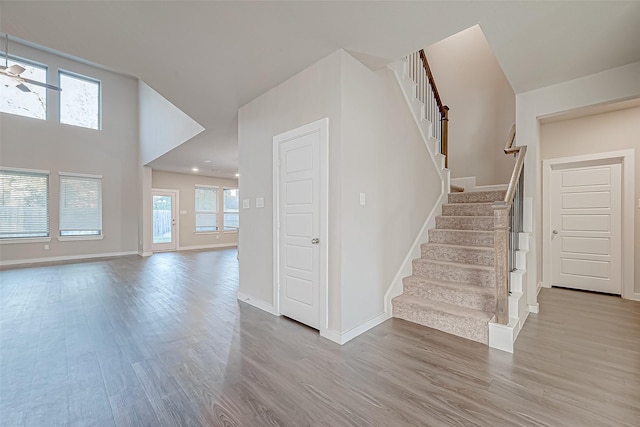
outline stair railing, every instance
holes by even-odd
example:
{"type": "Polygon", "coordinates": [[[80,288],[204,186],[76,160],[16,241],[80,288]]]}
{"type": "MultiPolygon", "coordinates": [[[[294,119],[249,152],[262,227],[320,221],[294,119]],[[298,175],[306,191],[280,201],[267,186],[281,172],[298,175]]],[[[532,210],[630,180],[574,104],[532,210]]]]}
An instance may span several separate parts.
{"type": "Polygon", "coordinates": [[[509,321],[509,314],[508,310],[510,289],[509,278],[510,272],[515,269],[516,252],[518,248],[518,234],[523,231],[523,191],[524,180],[523,176],[524,162],[527,146],[513,146],[515,139],[515,125],[512,125],[504,150],[505,154],[514,154],[516,161],[503,202],[499,201],[493,205],[494,215],[494,245],[496,284],[496,323],[507,325],[509,321]]]}
{"type": "Polygon", "coordinates": [[[406,57],[408,65],[408,74],[410,79],[417,84],[417,91],[416,96],[425,105],[425,119],[429,120],[433,126],[433,136],[440,141],[440,152],[445,158],[445,167],[448,168],[448,117],[449,107],[443,104],[439,93],[424,50],[412,53],[406,57]]]}

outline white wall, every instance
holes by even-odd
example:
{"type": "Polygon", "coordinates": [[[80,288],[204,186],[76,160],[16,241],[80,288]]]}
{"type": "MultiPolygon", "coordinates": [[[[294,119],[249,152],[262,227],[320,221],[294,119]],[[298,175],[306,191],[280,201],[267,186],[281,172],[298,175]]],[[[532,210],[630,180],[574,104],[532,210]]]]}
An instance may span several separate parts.
{"type": "Polygon", "coordinates": [[[342,54],[342,171],[341,176],[342,271],[341,275],[342,295],[342,331],[346,332],[384,312],[384,296],[441,192],[441,180],[431,160],[393,72],[386,68],[373,72],[348,54],[342,54]],[[363,191],[366,195],[366,206],[359,206],[359,195],[363,191]]]}
{"type": "Polygon", "coordinates": [[[507,135],[511,127],[515,122],[515,94],[485,37],[480,27],[476,25],[428,47],[425,50],[437,87],[443,102],[450,107],[449,116],[449,166],[452,178],[476,176],[476,185],[506,184],[513,169],[514,157],[505,155],[503,151],[507,135]]]}
{"type": "Polygon", "coordinates": [[[58,92],[48,90],[48,121],[0,113],[0,165],[9,167],[50,170],[50,196],[49,201],[51,242],[49,251],[45,251],[42,243],[5,244],[0,246],[0,258],[3,263],[54,257],[70,257],[131,252],[137,251],[138,217],[139,209],[137,183],[138,125],[137,80],[106,71],[12,42],[10,51],[15,55],[40,62],[48,65],[48,80],[57,82],[57,69],[61,68],[101,80],[102,94],[102,130],[95,130],[60,124],[58,120],[58,92]],[[103,240],[58,242],[59,183],[58,172],[71,172],[102,175],[103,209],[103,240]]]}
{"type": "MultiPolygon", "coordinates": [[[[540,164],[541,160],[540,149],[540,127],[539,118],[566,112],[588,106],[596,105],[640,97],[640,61],[631,64],[536,90],[516,95],[516,107],[517,145],[525,145],[529,147],[525,161],[525,196],[532,199],[535,219],[530,241],[530,250],[527,255],[527,265],[537,266],[538,241],[537,236],[538,220],[541,216],[541,187],[540,164]]],[[[528,292],[528,305],[537,305],[537,284],[541,275],[537,268],[532,268],[527,271],[529,287],[528,292]]]]}
{"type": "Polygon", "coordinates": [[[273,288],[272,190],[272,136],[329,116],[329,329],[341,335],[384,313],[384,296],[441,191],[441,182],[393,74],[388,69],[372,72],[344,51],[337,51],[241,108],[239,114],[240,190],[243,198],[265,197],[265,209],[241,209],[242,232],[240,236],[241,259],[240,266],[240,292],[271,305],[273,288]],[[366,195],[366,206],[359,206],[359,195],[363,191],[366,195]]]}
{"type": "MultiPolygon", "coordinates": [[[[542,124],[540,128],[540,160],[589,154],[629,149],[635,149],[635,182],[634,209],[635,227],[634,245],[636,273],[635,292],[640,294],[640,279],[638,275],[640,271],[640,208],[637,204],[640,199],[640,107],[635,107],[583,117],[542,124]]],[[[539,274],[542,275],[542,249],[540,244],[537,253],[539,274]]],[[[541,218],[538,216],[538,227],[537,240],[542,243],[542,229],[541,218]]]]}
{"type": "Polygon", "coordinates": [[[238,188],[238,180],[226,179],[175,173],[153,170],[152,175],[152,188],[157,189],[170,189],[179,191],[179,203],[178,207],[179,223],[179,236],[178,249],[200,248],[222,246],[233,246],[237,245],[238,232],[195,233],[195,185],[218,186],[218,203],[220,215],[222,215],[222,192],[224,188],[238,188]]]}
{"type": "Polygon", "coordinates": [[[273,306],[273,191],[272,178],[273,136],[323,118],[329,118],[329,266],[329,329],[339,331],[341,327],[340,266],[340,244],[341,228],[340,207],[341,181],[340,177],[341,151],[341,110],[340,89],[342,52],[335,52],[252,101],[239,109],[238,128],[240,189],[241,199],[252,199],[251,209],[241,209],[240,220],[242,227],[239,238],[241,257],[239,274],[240,278],[239,291],[269,306],[273,306]],[[255,197],[264,197],[265,208],[255,208],[255,197]]]}
{"type": "Polygon", "coordinates": [[[190,139],[205,129],[153,89],[143,82],[139,81],[138,89],[139,105],[140,158],[143,166],[154,160],[190,139]]]}

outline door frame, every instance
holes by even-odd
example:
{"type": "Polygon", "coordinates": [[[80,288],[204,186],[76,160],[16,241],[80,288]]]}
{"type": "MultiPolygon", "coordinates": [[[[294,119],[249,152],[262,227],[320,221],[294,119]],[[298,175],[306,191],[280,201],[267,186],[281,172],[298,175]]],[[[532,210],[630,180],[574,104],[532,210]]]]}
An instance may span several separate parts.
{"type": "Polygon", "coordinates": [[[154,253],[167,252],[178,251],[180,248],[179,229],[179,205],[180,207],[179,198],[179,190],[175,189],[170,189],[152,188],[151,191],[152,206],[151,213],[151,226],[153,231],[153,198],[155,192],[166,193],[171,193],[175,201],[175,249],[161,250],[153,251],[153,232],[151,234],[151,252],[154,253]]]}
{"type": "Polygon", "coordinates": [[[328,230],[328,168],[329,118],[324,118],[308,124],[277,135],[273,137],[273,155],[272,159],[273,181],[273,240],[274,244],[273,259],[273,312],[280,317],[280,285],[279,281],[280,273],[279,263],[280,259],[280,241],[279,224],[280,210],[279,206],[280,196],[280,180],[279,147],[281,143],[316,132],[320,133],[320,211],[319,236],[320,240],[319,255],[320,280],[319,285],[320,300],[319,305],[319,330],[321,335],[325,335],[328,328],[328,250],[329,245],[328,230]]]}
{"type": "Polygon", "coordinates": [[[634,181],[634,149],[624,150],[543,160],[542,170],[543,174],[542,201],[542,262],[543,284],[546,288],[551,286],[551,174],[554,170],[614,164],[618,163],[622,166],[621,187],[622,204],[621,208],[622,222],[621,240],[622,250],[622,299],[640,300],[640,293],[636,293],[634,289],[634,181]]]}

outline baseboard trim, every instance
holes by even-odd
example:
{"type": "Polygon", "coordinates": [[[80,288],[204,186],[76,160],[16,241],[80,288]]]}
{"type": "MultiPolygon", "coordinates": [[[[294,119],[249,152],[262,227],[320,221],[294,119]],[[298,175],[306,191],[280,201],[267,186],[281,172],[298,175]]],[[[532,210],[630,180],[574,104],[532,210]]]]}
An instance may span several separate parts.
{"type": "Polygon", "coordinates": [[[219,244],[200,245],[192,246],[184,246],[178,247],[178,251],[196,250],[205,249],[211,249],[220,248],[233,247],[237,247],[237,243],[221,243],[219,244]]]}
{"type": "Polygon", "coordinates": [[[148,257],[153,255],[153,252],[138,252],[138,255],[144,257],[148,257]]]}
{"type": "Polygon", "coordinates": [[[391,317],[387,313],[383,312],[353,328],[343,333],[333,330],[328,329],[320,331],[320,335],[340,345],[344,344],[376,326],[390,318],[391,317]]]}
{"type": "Polygon", "coordinates": [[[528,305],[529,313],[539,314],[539,304],[537,303],[535,304],[530,304],[528,305]]]}
{"type": "Polygon", "coordinates": [[[104,253],[96,254],[89,254],[65,256],[26,259],[20,260],[0,261],[0,266],[7,266],[29,264],[34,264],[50,262],[83,260],[88,259],[105,258],[139,254],[137,251],[127,251],[125,252],[104,253]]]}
{"type": "Polygon", "coordinates": [[[256,298],[251,297],[248,295],[238,291],[237,295],[237,299],[259,309],[269,313],[273,315],[279,316],[279,313],[276,313],[273,305],[256,298]]]}
{"type": "Polygon", "coordinates": [[[476,185],[476,177],[474,176],[469,177],[451,178],[451,184],[464,188],[464,190],[468,192],[481,191],[503,191],[508,189],[508,184],[482,185],[476,185]]]}
{"type": "Polygon", "coordinates": [[[510,318],[508,324],[504,325],[492,322],[489,323],[489,347],[504,351],[509,353],[513,353],[514,347],[514,343],[520,331],[520,321],[516,318],[510,318]]]}

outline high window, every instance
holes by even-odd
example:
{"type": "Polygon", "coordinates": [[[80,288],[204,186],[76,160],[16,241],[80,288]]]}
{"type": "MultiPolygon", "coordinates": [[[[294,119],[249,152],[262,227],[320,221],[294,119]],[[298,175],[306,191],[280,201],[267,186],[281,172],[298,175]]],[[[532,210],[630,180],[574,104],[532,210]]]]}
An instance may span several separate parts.
{"type": "Polygon", "coordinates": [[[0,239],[49,237],[48,188],[49,172],[6,169],[0,169],[0,239]]]}
{"type": "Polygon", "coordinates": [[[224,206],[223,227],[223,231],[237,231],[239,228],[239,194],[238,189],[223,189],[223,208],[224,206]]]}
{"type": "Polygon", "coordinates": [[[66,124],[78,126],[93,129],[100,129],[100,82],[90,78],[70,73],[61,70],[59,73],[60,86],[62,90],[60,93],[60,122],[66,124]]]}
{"type": "Polygon", "coordinates": [[[101,176],[70,174],[60,173],[60,219],[59,229],[60,237],[102,237],[102,209],[101,176]]]}
{"type": "MultiPolygon", "coordinates": [[[[43,87],[27,83],[22,83],[10,77],[4,75],[0,75],[0,112],[8,113],[23,116],[44,120],[46,119],[47,103],[47,90],[43,87]]],[[[29,61],[21,60],[14,58],[8,58],[6,65],[10,67],[17,64],[25,69],[20,75],[21,77],[39,82],[46,83],[47,67],[29,61]]],[[[1,58],[0,64],[5,66],[5,59],[1,58]]]]}
{"type": "Polygon", "coordinates": [[[216,187],[204,186],[195,186],[195,233],[201,232],[202,233],[218,231],[218,195],[216,187]]]}

